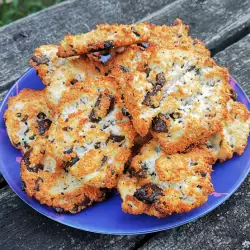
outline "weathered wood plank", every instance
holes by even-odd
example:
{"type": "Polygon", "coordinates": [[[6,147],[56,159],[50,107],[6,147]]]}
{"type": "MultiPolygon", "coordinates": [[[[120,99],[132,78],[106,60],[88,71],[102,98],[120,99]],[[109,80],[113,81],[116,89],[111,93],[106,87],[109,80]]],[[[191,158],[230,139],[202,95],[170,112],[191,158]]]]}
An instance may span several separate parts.
{"type": "MultiPolygon", "coordinates": [[[[250,175],[248,178],[237,192],[227,201],[213,212],[195,222],[170,231],[168,231],[158,234],[142,247],[141,249],[145,250],[149,249],[170,250],[190,250],[231,249],[247,249],[250,245],[250,219],[250,192],[250,175]]],[[[229,47],[215,56],[216,61],[220,64],[228,67],[232,75],[240,84],[246,92],[250,95],[250,77],[249,64],[250,60],[249,56],[250,52],[250,35],[245,37],[245,38],[229,47]]]]}
{"type": "Polygon", "coordinates": [[[158,24],[171,23],[176,17],[180,17],[191,26],[191,34],[202,39],[209,47],[213,49],[225,43],[228,45],[238,37],[241,32],[248,32],[247,28],[250,24],[250,1],[246,0],[239,1],[235,0],[222,1],[216,0],[203,1],[191,0],[178,0],[174,1],[170,0],[164,1],[151,0],[129,1],[104,0],[98,1],[86,1],[74,0],[64,2],[58,6],[49,8],[31,16],[4,27],[0,29],[0,92],[5,89],[9,88],[18,77],[27,69],[29,59],[35,47],[37,47],[42,44],[53,43],[58,43],[66,33],[70,32],[74,33],[85,32],[93,28],[95,24],[106,22],[113,23],[117,22],[122,23],[134,22],[138,20],[146,20],[158,24]]]}
{"type": "Polygon", "coordinates": [[[137,236],[117,236],[97,234],[82,231],[68,227],[53,221],[39,214],[20,200],[8,186],[7,186],[0,190],[0,246],[1,250],[20,249],[18,250],[37,249],[89,249],[87,250],[105,249],[109,250],[114,249],[133,249],[138,241],[142,240],[144,237],[143,235],[137,236]]]}
{"type": "Polygon", "coordinates": [[[230,73],[240,84],[248,95],[250,98],[250,43],[250,35],[248,35],[238,42],[232,45],[219,53],[215,56],[216,61],[220,64],[228,68],[230,73]]]}
{"type": "Polygon", "coordinates": [[[147,16],[140,21],[149,21],[156,24],[169,23],[177,17],[181,19],[191,27],[191,35],[200,39],[212,50],[219,46],[221,47],[224,44],[229,45],[242,34],[241,32],[245,33],[250,32],[250,0],[245,0],[241,1],[229,0],[219,1],[221,0],[195,0],[191,1],[181,0],[173,3],[158,11],[147,16]]]}

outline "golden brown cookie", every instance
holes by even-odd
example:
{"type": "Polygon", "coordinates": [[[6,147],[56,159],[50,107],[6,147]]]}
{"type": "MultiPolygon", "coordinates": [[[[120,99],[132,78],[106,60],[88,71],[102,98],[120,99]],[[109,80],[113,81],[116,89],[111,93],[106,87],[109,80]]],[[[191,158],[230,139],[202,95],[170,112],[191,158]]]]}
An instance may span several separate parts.
{"type": "Polygon", "coordinates": [[[195,51],[176,48],[174,49],[158,48],[156,47],[149,60],[148,65],[144,72],[135,71],[126,75],[127,82],[124,94],[126,107],[133,118],[133,124],[137,132],[143,136],[151,131],[153,136],[164,148],[165,152],[169,154],[182,151],[191,144],[196,144],[205,143],[209,136],[213,134],[220,129],[220,121],[226,116],[226,104],[230,97],[230,87],[228,83],[229,77],[227,70],[216,65],[212,59],[195,51]]]}
{"type": "Polygon", "coordinates": [[[58,168],[52,167],[55,162],[55,159],[45,153],[47,144],[44,141],[38,140],[37,144],[31,149],[24,154],[21,163],[21,171],[22,187],[28,196],[36,198],[41,204],[45,204],[52,207],[57,213],[66,212],[77,213],[94,203],[92,202],[99,202],[105,199],[106,195],[106,189],[99,189],[85,184],[85,182],[76,178],[68,171],[66,171],[62,168],[58,168]]]}
{"type": "Polygon", "coordinates": [[[135,134],[130,119],[122,114],[122,104],[119,92],[117,90],[117,84],[113,78],[108,77],[97,79],[89,79],[84,82],[78,82],[72,87],[70,92],[65,92],[61,99],[55,116],[55,120],[48,133],[46,138],[38,140],[34,146],[23,156],[21,167],[21,176],[25,186],[25,190],[29,196],[34,197],[42,203],[54,207],[58,210],[67,211],[74,213],[78,212],[96,201],[102,201],[105,196],[103,189],[116,187],[118,177],[123,173],[124,165],[130,157],[130,149],[133,145],[135,134]]]}
{"type": "Polygon", "coordinates": [[[222,122],[222,126],[220,130],[215,134],[210,137],[205,146],[214,154],[214,156],[222,162],[233,157],[233,154],[236,153],[240,155],[244,152],[246,145],[247,147],[248,138],[250,130],[250,125],[249,112],[244,104],[235,101],[231,99],[227,104],[227,114],[225,118],[222,122]]]}
{"type": "Polygon", "coordinates": [[[36,49],[34,54],[29,63],[36,69],[39,76],[42,80],[45,85],[47,85],[45,92],[46,92],[46,96],[47,102],[50,108],[55,111],[57,107],[59,101],[64,91],[69,91],[70,87],[79,81],[83,81],[89,77],[100,77],[104,75],[104,69],[101,63],[94,61],[90,58],[86,56],[67,58],[59,58],[57,55],[58,45],[43,45],[36,49]]]}
{"type": "Polygon", "coordinates": [[[50,168],[55,169],[64,169],[65,172],[69,172],[77,179],[83,181],[86,185],[90,185],[99,188],[112,188],[116,186],[118,176],[123,172],[124,166],[130,155],[130,149],[133,145],[135,133],[129,118],[122,113],[122,104],[119,92],[117,90],[117,83],[113,78],[107,77],[97,79],[91,79],[77,83],[72,87],[70,92],[65,92],[62,97],[55,115],[55,121],[49,131],[46,139],[44,157],[49,157],[54,160],[49,161],[50,168]]]}
{"type": "Polygon", "coordinates": [[[14,147],[19,148],[22,152],[26,152],[34,143],[36,138],[41,136],[45,136],[53,120],[52,116],[52,111],[48,107],[46,103],[44,90],[38,91],[30,89],[24,89],[16,96],[10,97],[8,101],[8,108],[5,113],[4,117],[6,124],[7,130],[10,140],[14,147]]]}
{"type": "Polygon", "coordinates": [[[185,50],[191,49],[198,53],[205,55],[210,56],[210,52],[200,40],[196,39],[194,39],[188,34],[189,30],[189,26],[183,23],[180,19],[176,19],[173,23],[172,25],[168,26],[164,25],[160,26],[153,26],[151,29],[151,35],[149,40],[147,41],[151,44],[170,49],[178,48],[187,49],[185,50]]]}
{"type": "Polygon", "coordinates": [[[123,52],[121,53],[117,53],[109,60],[108,61],[105,66],[105,69],[108,75],[115,77],[121,89],[121,93],[124,94],[124,90],[126,85],[126,73],[136,71],[134,70],[143,71],[151,54],[151,47],[148,47],[148,45],[138,44],[140,45],[131,45],[125,48],[123,52]]]}
{"type": "Polygon", "coordinates": [[[121,25],[116,24],[112,25],[106,24],[97,25],[97,28],[87,33],[74,36],[70,34],[65,36],[64,40],[62,40],[57,54],[61,57],[67,57],[71,56],[84,54],[93,52],[105,50],[109,50],[115,47],[127,46],[133,44],[147,41],[150,36],[150,30],[151,25],[144,23],[137,23],[139,24],[125,25],[121,24],[121,25]]]}
{"type": "Polygon", "coordinates": [[[213,156],[205,150],[197,148],[192,148],[189,152],[167,155],[156,141],[153,140],[143,147],[138,155],[134,157],[126,175],[121,176],[118,182],[118,189],[121,195],[123,201],[122,206],[123,211],[132,214],[146,214],[161,217],[166,217],[174,213],[180,213],[187,212],[195,208],[200,206],[206,202],[209,194],[213,193],[213,188],[210,175],[212,171],[211,164],[214,160],[213,156]]]}
{"type": "Polygon", "coordinates": [[[74,176],[79,179],[85,179],[87,183],[100,187],[106,187],[111,188],[116,186],[117,176],[122,173],[124,166],[130,155],[130,149],[133,145],[135,133],[129,118],[123,114],[122,110],[123,106],[117,86],[116,82],[111,76],[99,79],[86,81],[83,83],[78,83],[72,87],[71,92],[65,93],[58,107],[59,116],[57,122],[57,132],[56,137],[57,145],[61,146],[60,151],[63,155],[65,165],[74,176]],[[71,166],[70,162],[72,158],[77,158],[77,162],[71,166]]]}

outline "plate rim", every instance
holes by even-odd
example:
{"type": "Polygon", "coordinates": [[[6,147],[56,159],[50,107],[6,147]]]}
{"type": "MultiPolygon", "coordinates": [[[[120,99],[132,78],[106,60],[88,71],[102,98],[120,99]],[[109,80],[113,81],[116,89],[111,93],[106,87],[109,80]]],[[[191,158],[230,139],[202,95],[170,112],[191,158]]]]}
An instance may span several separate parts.
{"type": "MultiPolygon", "coordinates": [[[[86,225],[84,229],[78,226],[72,224],[68,222],[62,221],[49,215],[35,207],[17,193],[12,185],[13,184],[9,184],[5,176],[5,171],[1,171],[5,168],[1,165],[5,165],[3,161],[0,161],[0,170],[8,185],[17,196],[25,203],[30,207],[47,218],[51,219],[56,222],[79,230],[108,235],[136,235],[153,233],[171,229],[184,225],[188,223],[193,222],[214,210],[227,200],[235,193],[245,180],[250,172],[250,164],[246,166],[246,170],[237,184],[230,192],[225,195],[212,206],[203,212],[196,215],[189,219],[182,221],[170,226],[157,226],[160,228],[149,230],[143,230],[135,232],[111,231],[95,230],[89,229],[86,225]]],[[[0,103],[0,114],[4,113],[3,112],[3,107],[8,100],[10,94],[16,86],[21,79],[26,76],[32,72],[33,68],[28,68],[19,78],[7,92],[4,97],[0,103]]],[[[250,100],[248,96],[238,82],[230,74],[230,80],[232,79],[235,83],[246,99],[248,108],[250,107],[250,100]]],[[[3,119],[2,114],[0,119],[3,119]]],[[[60,218],[60,216],[57,217],[60,218]]],[[[41,205],[43,204],[38,204],[41,205]]]]}

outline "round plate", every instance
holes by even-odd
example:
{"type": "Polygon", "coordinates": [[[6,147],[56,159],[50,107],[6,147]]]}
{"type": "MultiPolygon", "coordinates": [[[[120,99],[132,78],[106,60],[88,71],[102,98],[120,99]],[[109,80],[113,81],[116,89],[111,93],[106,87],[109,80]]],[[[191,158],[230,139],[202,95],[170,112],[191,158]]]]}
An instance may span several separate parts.
{"type": "MultiPolygon", "coordinates": [[[[171,215],[167,218],[161,219],[144,215],[131,215],[123,213],[121,209],[121,198],[115,190],[109,200],[97,204],[75,215],[65,213],[59,215],[46,205],[42,205],[34,199],[30,199],[21,189],[19,164],[21,157],[21,153],[12,146],[9,140],[3,118],[3,115],[7,107],[8,98],[18,94],[20,90],[24,88],[43,89],[44,86],[33,68],[23,75],[9,91],[4,99],[0,108],[0,170],[10,186],[23,201],[42,214],[60,223],[76,228],[93,232],[109,234],[140,234],[169,229],[186,223],[196,219],[213,210],[232,195],[240,185],[246,177],[250,169],[250,147],[249,143],[243,155],[239,156],[235,156],[230,160],[222,164],[220,163],[214,165],[214,171],[212,174],[212,181],[214,186],[215,192],[209,196],[208,201],[202,206],[188,213],[171,215]]],[[[238,101],[243,102],[250,110],[250,104],[246,95],[237,83],[231,78],[230,83],[238,94],[238,101]]]]}

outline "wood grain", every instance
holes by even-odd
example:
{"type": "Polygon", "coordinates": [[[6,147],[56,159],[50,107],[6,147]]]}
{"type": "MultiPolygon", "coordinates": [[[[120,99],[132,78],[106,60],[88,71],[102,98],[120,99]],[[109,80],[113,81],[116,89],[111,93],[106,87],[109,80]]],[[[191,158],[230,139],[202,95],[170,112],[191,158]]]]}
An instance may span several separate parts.
{"type": "Polygon", "coordinates": [[[243,88],[249,97],[250,97],[250,35],[248,35],[238,42],[232,45],[216,55],[215,58],[218,64],[220,64],[228,68],[230,73],[237,81],[243,88]]]}
{"type": "Polygon", "coordinates": [[[8,90],[3,90],[5,91],[0,92],[0,105],[2,101],[6,94],[8,90]]]}
{"type": "Polygon", "coordinates": [[[138,241],[142,240],[145,236],[117,236],[97,234],[82,231],[65,226],[49,219],[38,213],[21,201],[7,185],[0,191],[0,202],[1,206],[0,213],[0,246],[1,250],[20,249],[18,250],[37,249],[86,249],[91,250],[102,249],[106,250],[119,249],[133,249],[138,241]]]}

